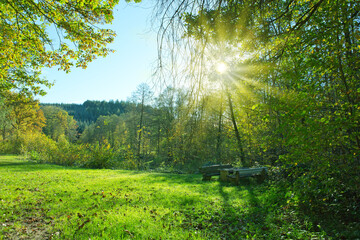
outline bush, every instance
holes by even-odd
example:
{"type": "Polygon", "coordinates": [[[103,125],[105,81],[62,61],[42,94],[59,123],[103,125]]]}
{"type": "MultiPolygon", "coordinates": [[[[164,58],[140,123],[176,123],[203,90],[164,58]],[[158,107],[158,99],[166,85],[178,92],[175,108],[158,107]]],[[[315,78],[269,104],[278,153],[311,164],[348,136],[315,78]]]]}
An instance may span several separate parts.
{"type": "Polygon", "coordinates": [[[97,144],[88,145],[84,145],[87,147],[88,153],[87,157],[82,166],[92,168],[101,168],[99,169],[105,168],[109,168],[113,167],[116,154],[110,146],[109,144],[100,145],[99,143],[95,143],[97,144]]]}
{"type": "Polygon", "coordinates": [[[21,153],[27,156],[30,155],[30,158],[35,158],[34,160],[38,161],[39,162],[49,162],[53,163],[54,162],[57,151],[58,151],[56,142],[48,137],[42,133],[38,132],[30,132],[21,136],[20,136],[19,140],[21,144],[21,153]]]}
{"type": "Polygon", "coordinates": [[[29,158],[34,161],[39,162],[41,162],[41,157],[39,153],[35,151],[34,152],[33,150],[29,152],[29,158]]]}
{"type": "Polygon", "coordinates": [[[0,148],[0,154],[17,154],[18,152],[13,141],[7,140],[5,141],[1,141],[0,148]]]}

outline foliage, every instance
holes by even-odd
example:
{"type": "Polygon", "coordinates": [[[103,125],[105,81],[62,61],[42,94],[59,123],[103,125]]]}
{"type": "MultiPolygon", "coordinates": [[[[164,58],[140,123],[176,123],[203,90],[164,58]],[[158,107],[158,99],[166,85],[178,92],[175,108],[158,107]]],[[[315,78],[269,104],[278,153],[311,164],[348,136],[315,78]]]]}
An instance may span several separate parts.
{"type": "Polygon", "coordinates": [[[83,125],[83,128],[79,130],[80,133],[91,123],[95,122],[100,116],[117,115],[119,116],[124,113],[129,112],[133,104],[129,102],[121,101],[115,100],[117,101],[92,101],[88,100],[81,104],[52,104],[42,103],[41,106],[50,106],[59,107],[64,110],[77,121],[79,125],[83,125]]]}
{"type": "Polygon", "coordinates": [[[9,119],[10,111],[11,111],[11,107],[7,105],[4,99],[0,99],[0,124],[1,134],[1,138],[3,141],[6,140],[7,136],[8,136],[9,130],[12,126],[13,122],[13,119],[9,119]]]}
{"type": "Polygon", "coordinates": [[[86,68],[88,62],[90,62],[97,56],[105,56],[112,51],[105,46],[113,41],[115,33],[108,29],[102,29],[97,26],[101,24],[111,23],[113,16],[112,10],[119,0],[97,1],[84,1],[80,0],[72,1],[43,1],[23,0],[19,1],[7,0],[0,3],[0,8],[1,18],[0,25],[1,33],[0,37],[1,41],[0,51],[2,62],[2,66],[0,72],[0,95],[4,91],[13,90],[27,95],[38,94],[45,94],[44,90],[41,89],[41,85],[49,86],[51,85],[47,80],[40,77],[41,69],[45,67],[59,66],[59,69],[69,72],[72,66],[86,68]],[[58,42],[52,40],[57,36],[58,42]]]}
{"type": "Polygon", "coordinates": [[[100,116],[96,121],[94,124],[91,124],[86,128],[81,137],[80,140],[85,143],[101,143],[106,139],[112,147],[117,146],[118,146],[118,142],[120,137],[121,137],[121,133],[119,131],[119,126],[122,122],[122,118],[116,115],[112,115],[110,116],[100,116]]]}
{"type": "Polygon", "coordinates": [[[21,139],[24,135],[28,134],[39,133],[41,129],[45,124],[45,119],[43,113],[40,108],[37,101],[33,99],[20,94],[15,93],[7,92],[7,98],[3,99],[0,103],[0,112],[1,140],[0,142],[1,144],[0,152],[5,153],[21,153],[21,139]]]}
{"type": "Polygon", "coordinates": [[[19,154],[20,152],[17,146],[15,141],[7,140],[3,140],[5,141],[1,141],[0,150],[0,154],[19,154]]]}
{"type": "Polygon", "coordinates": [[[74,144],[68,141],[64,135],[60,135],[56,142],[44,134],[38,131],[28,131],[28,132],[12,137],[5,141],[1,141],[0,150],[0,154],[12,154],[10,153],[22,154],[39,163],[51,163],[69,166],[84,166],[94,168],[110,168],[118,165],[114,151],[107,146],[80,144],[74,144]]]}
{"type": "Polygon", "coordinates": [[[46,119],[46,126],[43,127],[43,131],[46,135],[55,140],[59,140],[60,136],[66,136],[67,140],[73,142],[76,140],[77,135],[76,128],[77,128],[76,123],[72,116],[69,116],[68,113],[60,108],[51,106],[46,106],[41,108],[43,112],[46,119]]]}
{"type": "Polygon", "coordinates": [[[86,145],[86,147],[88,151],[88,155],[84,159],[82,167],[99,168],[99,169],[106,168],[110,168],[114,166],[114,161],[116,156],[113,150],[110,146],[109,144],[105,144],[101,145],[99,143],[91,145],[86,145]]]}
{"type": "Polygon", "coordinates": [[[200,4],[190,1],[160,1],[162,17],[162,26],[172,26],[161,29],[163,36],[169,36],[171,50],[175,59],[178,50],[172,50],[177,46],[188,51],[190,66],[185,66],[189,74],[198,73],[199,78],[193,79],[198,85],[199,95],[210,90],[206,87],[214,81],[219,81],[218,93],[231,96],[234,114],[231,118],[238,128],[233,127],[232,134],[240,136],[242,145],[238,147],[254,163],[258,162],[282,167],[286,173],[282,177],[289,181],[289,189],[293,193],[300,210],[306,213],[317,213],[319,218],[326,216],[338,216],[342,222],[354,223],[358,222],[359,211],[356,205],[360,198],[359,192],[360,186],[354,182],[358,180],[356,173],[360,171],[359,97],[359,68],[355,65],[360,61],[359,38],[359,2],[350,0],[332,1],[315,0],[301,1],[205,1],[200,4]],[[216,73],[213,69],[216,61],[224,61],[228,66],[228,71],[222,74],[216,73]],[[338,213],[349,211],[353,213],[344,215],[338,213]],[[180,40],[188,42],[182,44],[176,44],[180,40]],[[305,166],[303,168],[288,166],[305,166]]]}
{"type": "Polygon", "coordinates": [[[1,111],[3,112],[5,110],[6,117],[6,121],[11,124],[11,131],[15,132],[18,134],[31,130],[40,131],[45,124],[45,119],[43,113],[40,109],[39,105],[39,101],[32,98],[17,93],[7,92],[7,97],[5,98],[4,105],[5,109],[1,111]]]}

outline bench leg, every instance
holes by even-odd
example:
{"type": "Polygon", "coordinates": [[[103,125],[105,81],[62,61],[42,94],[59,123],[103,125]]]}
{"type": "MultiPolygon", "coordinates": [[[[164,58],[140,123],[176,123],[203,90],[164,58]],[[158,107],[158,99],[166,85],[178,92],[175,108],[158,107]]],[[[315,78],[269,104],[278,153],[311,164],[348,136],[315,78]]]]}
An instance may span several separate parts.
{"type": "Polygon", "coordinates": [[[265,180],[267,176],[267,174],[265,170],[264,170],[261,172],[262,173],[256,176],[257,183],[263,183],[265,180]]]}
{"type": "Polygon", "coordinates": [[[240,177],[239,172],[236,172],[235,175],[234,183],[235,185],[239,185],[240,183],[240,177]]]}
{"type": "Polygon", "coordinates": [[[228,182],[228,171],[220,171],[220,175],[219,180],[223,182],[228,182]]]}

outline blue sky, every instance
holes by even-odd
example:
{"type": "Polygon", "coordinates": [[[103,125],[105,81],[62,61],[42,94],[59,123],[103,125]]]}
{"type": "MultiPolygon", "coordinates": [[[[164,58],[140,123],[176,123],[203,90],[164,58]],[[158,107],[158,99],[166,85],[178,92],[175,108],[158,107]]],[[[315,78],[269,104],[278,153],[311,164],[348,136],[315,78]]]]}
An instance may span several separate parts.
{"type": "Polygon", "coordinates": [[[71,72],[67,74],[54,68],[43,71],[43,76],[52,81],[55,80],[55,85],[49,89],[47,95],[39,98],[42,103],[82,103],[87,100],[126,100],[141,82],[150,82],[157,56],[156,39],[156,32],[151,31],[151,20],[152,8],[147,3],[135,4],[128,4],[121,0],[114,12],[114,20],[110,28],[116,31],[117,35],[114,42],[109,47],[117,51],[104,58],[99,58],[90,63],[86,69],[74,68],[71,72]]]}

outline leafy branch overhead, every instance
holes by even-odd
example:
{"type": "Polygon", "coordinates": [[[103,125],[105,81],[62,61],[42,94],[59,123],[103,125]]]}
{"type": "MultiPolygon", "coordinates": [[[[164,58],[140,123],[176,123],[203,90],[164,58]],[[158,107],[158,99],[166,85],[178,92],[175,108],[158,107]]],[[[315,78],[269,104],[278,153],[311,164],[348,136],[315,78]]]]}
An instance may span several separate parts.
{"type": "Polygon", "coordinates": [[[86,68],[88,63],[99,56],[104,57],[113,51],[106,46],[113,41],[116,34],[113,30],[99,28],[99,25],[112,23],[113,17],[113,9],[119,0],[96,0],[92,1],[78,0],[73,1],[67,0],[41,0],[37,1],[29,0],[6,0],[0,2],[0,65],[0,93],[9,90],[17,90],[27,94],[45,94],[38,85],[52,86],[50,82],[40,78],[41,68],[57,66],[68,73],[73,66],[86,68]]]}

